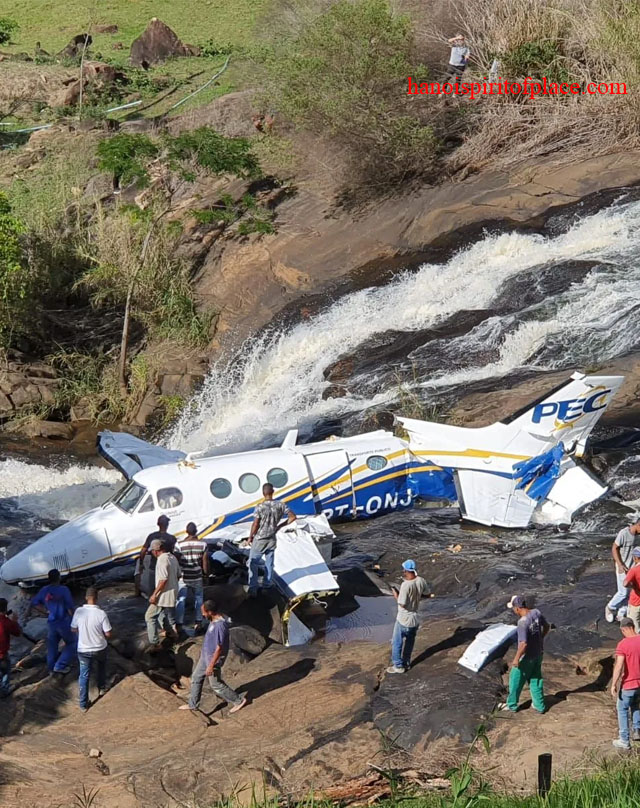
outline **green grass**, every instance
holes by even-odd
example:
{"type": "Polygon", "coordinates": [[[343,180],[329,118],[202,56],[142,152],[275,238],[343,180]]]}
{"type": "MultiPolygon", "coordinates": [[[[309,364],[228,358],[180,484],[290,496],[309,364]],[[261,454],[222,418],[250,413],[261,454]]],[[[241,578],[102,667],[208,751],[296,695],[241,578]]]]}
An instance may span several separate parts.
{"type": "Polygon", "coordinates": [[[2,0],[2,15],[16,20],[20,26],[11,43],[2,49],[11,52],[33,52],[36,41],[40,41],[43,49],[52,54],[60,51],[72,37],[85,31],[92,20],[94,24],[117,24],[120,30],[114,34],[95,34],[92,51],[101,53],[114,62],[125,65],[128,61],[128,49],[132,41],[144,30],[151,18],[157,17],[170,26],[185,43],[201,45],[210,40],[236,49],[252,45],[255,20],[265,5],[264,0],[141,0],[69,0],[62,5],[58,0],[2,0]],[[125,46],[122,50],[114,50],[113,45],[120,42],[125,46]]]}

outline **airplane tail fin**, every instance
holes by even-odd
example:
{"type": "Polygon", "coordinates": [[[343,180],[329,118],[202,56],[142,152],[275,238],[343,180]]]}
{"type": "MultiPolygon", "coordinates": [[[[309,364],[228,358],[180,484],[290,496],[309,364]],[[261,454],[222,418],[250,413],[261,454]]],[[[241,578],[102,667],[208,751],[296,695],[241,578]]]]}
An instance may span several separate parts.
{"type": "Polygon", "coordinates": [[[569,381],[562,384],[501,422],[513,426],[539,439],[561,441],[568,450],[574,450],[579,457],[583,452],[587,437],[597,422],[604,413],[625,378],[621,376],[589,376],[575,372],[569,381]]]}

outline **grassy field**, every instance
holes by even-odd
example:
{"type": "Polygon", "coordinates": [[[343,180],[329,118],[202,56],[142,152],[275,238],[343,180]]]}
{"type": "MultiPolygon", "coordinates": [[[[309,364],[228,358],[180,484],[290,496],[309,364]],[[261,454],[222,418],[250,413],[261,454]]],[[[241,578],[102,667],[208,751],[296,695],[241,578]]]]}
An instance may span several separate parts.
{"type": "Polygon", "coordinates": [[[157,17],[171,27],[184,42],[195,45],[202,45],[211,39],[217,46],[246,47],[251,44],[256,18],[264,6],[264,0],[137,0],[69,0],[62,4],[57,0],[2,0],[0,15],[14,19],[21,26],[11,44],[0,49],[9,52],[33,52],[36,41],[40,41],[42,49],[52,54],[59,52],[73,36],[85,32],[90,23],[94,25],[118,24],[119,30],[114,34],[94,34],[93,51],[102,55],[117,63],[127,64],[129,45],[145,28],[152,17],[157,17]],[[115,43],[123,43],[124,49],[113,49],[115,43]]]}

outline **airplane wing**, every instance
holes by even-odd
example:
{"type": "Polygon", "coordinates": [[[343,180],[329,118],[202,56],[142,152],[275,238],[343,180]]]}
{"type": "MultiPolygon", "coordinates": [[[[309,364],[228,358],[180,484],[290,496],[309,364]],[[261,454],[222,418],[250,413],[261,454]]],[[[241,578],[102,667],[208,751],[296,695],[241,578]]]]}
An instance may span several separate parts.
{"type": "Polygon", "coordinates": [[[454,475],[461,514],[464,518],[489,526],[494,525],[506,527],[527,527],[537,505],[536,501],[528,497],[523,491],[516,488],[516,481],[509,477],[470,470],[457,470],[454,475]]]}
{"type": "Polygon", "coordinates": [[[106,430],[98,434],[97,447],[99,454],[128,479],[142,469],[169,463],[176,463],[186,458],[186,454],[180,451],[167,449],[149,443],[141,439],[124,432],[113,432],[106,430]]]}

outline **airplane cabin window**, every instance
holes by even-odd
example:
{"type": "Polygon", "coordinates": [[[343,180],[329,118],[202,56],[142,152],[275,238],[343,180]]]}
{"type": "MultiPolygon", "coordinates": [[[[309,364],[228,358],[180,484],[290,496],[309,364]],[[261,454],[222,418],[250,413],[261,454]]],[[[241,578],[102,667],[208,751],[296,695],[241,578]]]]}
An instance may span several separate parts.
{"type": "Polygon", "coordinates": [[[146,489],[133,481],[130,481],[113,499],[114,504],[127,513],[132,513],[148,491],[146,489]]]}
{"type": "Polygon", "coordinates": [[[223,499],[231,495],[232,489],[231,483],[227,479],[221,478],[217,478],[212,481],[210,488],[211,493],[215,498],[223,499]]]}
{"type": "Polygon", "coordinates": [[[151,495],[150,494],[137,512],[142,513],[152,512],[154,509],[154,503],[151,495]]]}
{"type": "Polygon", "coordinates": [[[183,500],[182,492],[178,489],[173,487],[161,489],[157,492],[158,505],[161,509],[168,510],[179,506],[183,500]]]}
{"type": "Polygon", "coordinates": [[[287,484],[288,480],[288,476],[287,472],[283,469],[279,468],[272,468],[267,474],[267,481],[272,484],[274,488],[282,488],[287,484]]]}
{"type": "Polygon", "coordinates": [[[249,473],[245,473],[239,479],[239,485],[242,491],[246,493],[255,493],[260,488],[260,480],[255,474],[249,473]]]}
{"type": "Polygon", "coordinates": [[[375,455],[368,458],[366,462],[367,466],[372,470],[376,471],[384,469],[388,462],[385,457],[375,455]]]}

